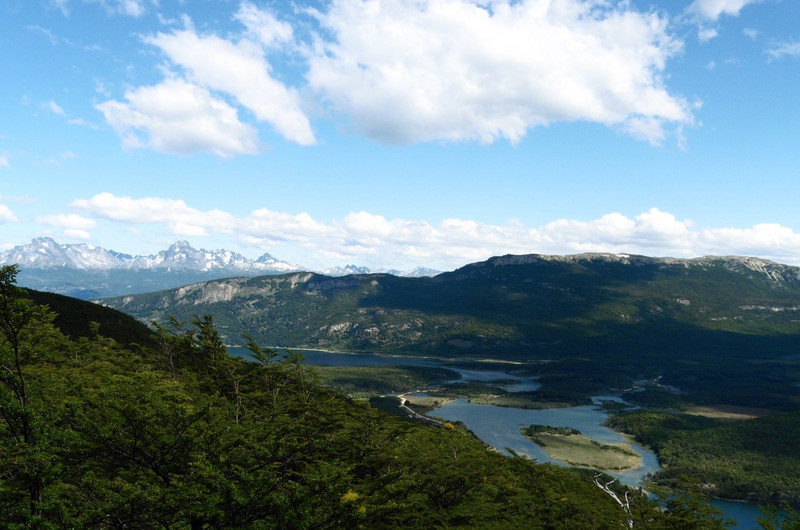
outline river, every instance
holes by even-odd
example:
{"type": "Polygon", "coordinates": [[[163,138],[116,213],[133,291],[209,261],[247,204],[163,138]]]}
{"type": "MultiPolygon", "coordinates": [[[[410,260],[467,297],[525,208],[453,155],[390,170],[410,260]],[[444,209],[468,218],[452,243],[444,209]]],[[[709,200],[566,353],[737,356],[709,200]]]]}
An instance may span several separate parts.
{"type": "MultiPolygon", "coordinates": [[[[595,405],[539,410],[473,404],[466,399],[453,400],[429,414],[450,421],[461,421],[482,440],[495,448],[510,454],[508,450],[542,462],[551,462],[558,465],[566,465],[551,458],[545,451],[522,435],[519,428],[533,424],[539,424],[579,429],[585,436],[601,443],[612,444],[624,441],[621,434],[603,425],[609,416],[598,404],[606,400],[619,400],[618,396],[595,396],[595,405]]],[[[310,350],[303,350],[307,365],[334,366],[428,366],[445,367],[459,373],[464,381],[514,380],[513,384],[506,387],[510,391],[532,391],[541,387],[534,377],[523,377],[507,373],[499,368],[497,363],[486,362],[486,370],[465,369],[434,358],[368,354],[352,354],[310,350]]],[[[726,516],[737,523],[737,529],[751,530],[760,528],[756,519],[761,513],[758,506],[747,503],[718,500],[711,500],[712,504],[722,510],[726,516]]],[[[634,470],[608,473],[629,486],[638,487],[646,475],[659,469],[657,458],[653,452],[633,442],[632,448],[642,456],[642,466],[634,470]]],[[[230,348],[232,355],[247,356],[248,351],[243,348],[230,348]]]]}

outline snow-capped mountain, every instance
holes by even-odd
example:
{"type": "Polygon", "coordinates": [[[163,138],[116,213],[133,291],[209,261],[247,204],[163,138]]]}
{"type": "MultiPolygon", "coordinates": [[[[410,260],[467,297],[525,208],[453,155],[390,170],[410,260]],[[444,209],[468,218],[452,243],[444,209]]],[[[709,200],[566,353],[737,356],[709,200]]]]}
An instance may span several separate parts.
{"type": "Polygon", "coordinates": [[[225,250],[215,250],[195,249],[187,241],[178,241],[165,250],[154,255],[144,256],[133,256],[104,249],[93,245],[79,244],[71,244],[61,245],[52,239],[44,237],[33,240],[30,244],[18,246],[0,254],[0,265],[18,263],[22,269],[45,269],[62,267],[81,270],[104,270],[119,269],[138,270],[153,269],[186,270],[206,272],[214,271],[234,273],[254,273],[265,274],[290,272],[304,270],[303,267],[278,260],[267,253],[256,260],[249,260],[240,254],[225,250]]]}
{"type": "Polygon", "coordinates": [[[226,250],[220,250],[210,251],[202,249],[194,249],[187,241],[180,241],[171,245],[168,249],[157,254],[144,257],[140,256],[134,257],[131,262],[132,268],[151,269],[185,269],[201,271],[227,271],[232,272],[270,274],[299,271],[304,269],[303,267],[278,260],[267,253],[255,260],[251,260],[238,253],[226,250]]]}
{"type": "Polygon", "coordinates": [[[60,245],[52,239],[44,237],[33,240],[30,244],[15,247],[0,254],[0,265],[17,264],[22,268],[34,268],[38,269],[58,267],[66,267],[78,269],[108,269],[124,266],[126,255],[114,253],[102,248],[87,244],[60,245]]]}
{"type": "Polygon", "coordinates": [[[344,276],[353,274],[358,275],[377,273],[390,274],[395,276],[408,277],[431,277],[439,274],[442,272],[426,267],[418,267],[410,271],[401,271],[394,269],[388,269],[372,270],[367,267],[351,265],[327,268],[321,271],[322,274],[329,276],[344,276]]]}
{"type": "Polygon", "coordinates": [[[360,267],[355,265],[349,264],[351,265],[333,267],[327,268],[319,272],[325,275],[330,276],[343,276],[355,274],[369,274],[373,271],[366,267],[360,267]]]}
{"type": "Polygon", "coordinates": [[[425,267],[418,267],[410,271],[402,272],[397,273],[397,275],[405,277],[430,277],[438,275],[442,272],[431,268],[425,267]]]}
{"type": "MultiPolygon", "coordinates": [[[[60,244],[48,237],[33,239],[30,244],[17,246],[0,254],[0,265],[18,264],[21,269],[17,279],[20,286],[88,299],[168,289],[189,284],[228,277],[279,274],[309,270],[301,266],[282,261],[266,253],[253,261],[233,251],[196,249],[185,241],[178,241],[165,250],[149,256],[134,256],[86,244],[60,244]]],[[[371,271],[366,267],[348,265],[322,270],[322,274],[334,276],[380,272],[402,276],[432,276],[439,272],[421,267],[407,273],[394,270],[371,271]]]]}

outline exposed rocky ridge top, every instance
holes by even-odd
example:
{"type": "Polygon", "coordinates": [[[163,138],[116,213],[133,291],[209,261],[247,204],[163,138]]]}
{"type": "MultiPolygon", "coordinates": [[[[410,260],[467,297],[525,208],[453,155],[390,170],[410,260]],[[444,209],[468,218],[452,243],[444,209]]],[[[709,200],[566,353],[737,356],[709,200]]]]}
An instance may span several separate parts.
{"type": "Polygon", "coordinates": [[[496,256],[485,261],[467,265],[453,272],[458,275],[469,275],[471,270],[488,267],[501,267],[519,265],[530,265],[556,263],[564,263],[588,266],[592,264],[603,263],[637,266],[650,266],[659,267],[663,266],[704,267],[720,266],[730,271],[743,274],[754,273],[763,275],[766,280],[774,284],[782,284],[792,282],[800,282],[800,267],[782,264],[762,258],[747,256],[708,256],[693,258],[653,257],[638,255],[603,253],[582,253],[571,255],[557,255],[535,254],[496,256]]]}

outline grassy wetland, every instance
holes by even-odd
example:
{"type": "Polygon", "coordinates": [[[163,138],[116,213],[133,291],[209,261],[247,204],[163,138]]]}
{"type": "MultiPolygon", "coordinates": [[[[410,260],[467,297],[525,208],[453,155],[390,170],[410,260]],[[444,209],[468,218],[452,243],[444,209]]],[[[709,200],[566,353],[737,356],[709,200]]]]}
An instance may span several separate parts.
{"type": "Polygon", "coordinates": [[[628,443],[614,444],[605,444],[589,439],[576,429],[541,425],[530,425],[520,430],[526,437],[544,449],[550,457],[577,467],[583,467],[606,471],[623,471],[637,468],[642,464],[642,458],[628,443]]]}

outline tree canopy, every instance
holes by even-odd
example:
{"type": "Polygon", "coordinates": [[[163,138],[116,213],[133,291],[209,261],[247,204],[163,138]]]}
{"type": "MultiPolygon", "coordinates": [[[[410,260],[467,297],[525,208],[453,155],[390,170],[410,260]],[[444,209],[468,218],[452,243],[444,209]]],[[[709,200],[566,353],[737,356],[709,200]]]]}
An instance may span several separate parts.
{"type": "Polygon", "coordinates": [[[155,328],[155,346],[129,347],[94,332],[79,338],[69,338],[53,325],[54,313],[34,303],[15,284],[17,267],[2,267],[0,273],[0,518],[9,528],[304,528],[617,528],[630,526],[688,528],[719,527],[718,518],[686,507],[675,516],[634,491],[628,512],[595,484],[591,473],[511,458],[489,450],[463,428],[441,428],[411,423],[349,400],[320,387],[299,353],[273,351],[250,341],[253,361],[230,357],[207,315],[155,328]]]}

